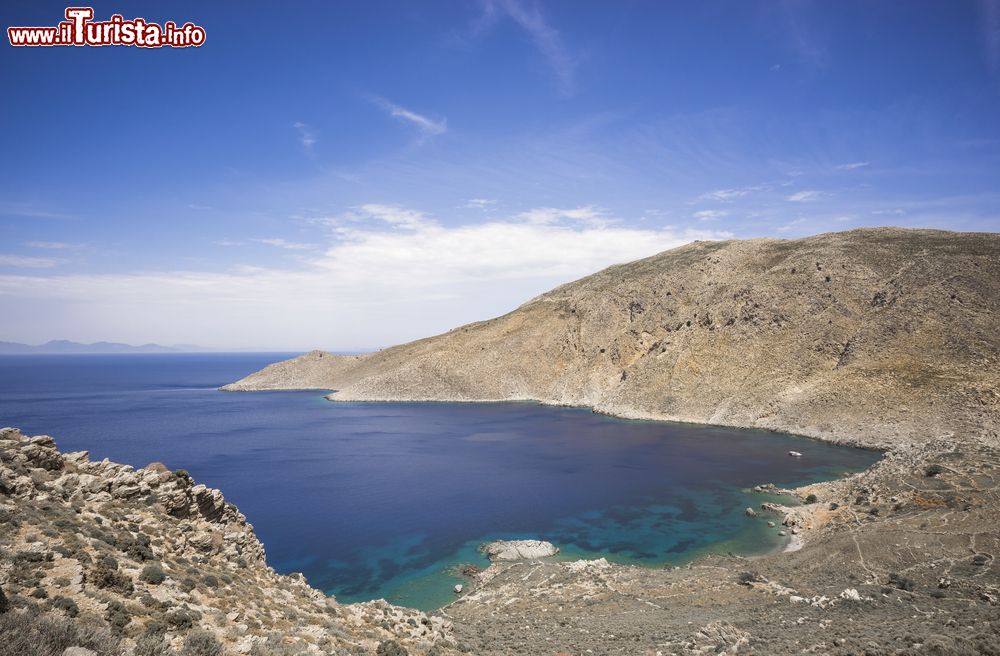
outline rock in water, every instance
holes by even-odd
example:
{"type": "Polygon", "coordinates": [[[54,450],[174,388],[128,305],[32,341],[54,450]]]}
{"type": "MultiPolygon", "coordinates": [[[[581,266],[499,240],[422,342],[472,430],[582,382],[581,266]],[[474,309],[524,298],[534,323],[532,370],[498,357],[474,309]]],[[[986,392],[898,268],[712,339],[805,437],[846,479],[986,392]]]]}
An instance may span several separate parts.
{"type": "Polygon", "coordinates": [[[559,549],[549,542],[537,540],[513,540],[509,541],[502,540],[482,545],[481,550],[491,561],[502,561],[529,560],[551,556],[559,553],[559,549]]]}
{"type": "Polygon", "coordinates": [[[461,584],[456,584],[454,587],[454,592],[457,594],[461,594],[463,590],[463,585],[461,584]]]}
{"type": "Polygon", "coordinates": [[[753,518],[758,516],[758,514],[753,508],[749,507],[747,507],[745,511],[746,516],[749,517],[753,518]]]}

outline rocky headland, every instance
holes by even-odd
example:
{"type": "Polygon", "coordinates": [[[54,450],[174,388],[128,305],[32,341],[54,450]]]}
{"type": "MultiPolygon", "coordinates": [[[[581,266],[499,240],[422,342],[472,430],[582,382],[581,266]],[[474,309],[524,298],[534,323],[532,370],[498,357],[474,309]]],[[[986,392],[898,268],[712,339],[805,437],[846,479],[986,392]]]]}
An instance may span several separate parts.
{"type": "Polygon", "coordinates": [[[268,367],[222,389],[237,391],[309,388],[331,390],[329,400],[537,401],[548,404],[587,406],[612,415],[769,429],[885,451],[885,458],[863,474],[791,491],[798,502],[787,506],[766,502],[753,512],[770,513],[788,534],[795,549],[759,558],[708,555],[685,567],[661,570],[614,565],[603,561],[497,561],[478,575],[474,589],[443,610],[462,642],[481,654],[670,654],[675,653],[1000,654],[1000,330],[1000,234],[883,228],[826,234],[804,239],[697,242],[636,262],[615,266],[537,297],[506,315],[370,354],[340,357],[319,350],[268,367]]]}
{"type": "Polygon", "coordinates": [[[264,549],[244,516],[217,491],[195,483],[185,471],[171,471],[158,462],[140,469],[107,461],[91,461],[86,452],[61,453],[50,436],[27,437],[15,428],[0,429],[0,653],[4,656],[61,656],[68,648],[67,656],[134,654],[138,656],[187,656],[327,654],[377,654],[384,656],[458,654],[448,620],[377,601],[346,606],[310,587],[301,575],[279,575],[266,564],[264,549]]]}

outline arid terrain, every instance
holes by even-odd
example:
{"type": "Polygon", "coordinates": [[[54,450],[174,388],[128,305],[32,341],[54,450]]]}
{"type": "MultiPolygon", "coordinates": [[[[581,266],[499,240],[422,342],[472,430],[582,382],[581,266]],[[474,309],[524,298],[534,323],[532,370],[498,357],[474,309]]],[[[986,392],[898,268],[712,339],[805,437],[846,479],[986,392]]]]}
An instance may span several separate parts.
{"type": "Polygon", "coordinates": [[[346,607],[324,597],[297,577],[278,576],[263,562],[263,551],[242,515],[217,493],[155,466],[140,470],[56,452],[47,437],[28,440],[12,429],[0,434],[1,585],[11,606],[68,614],[70,606],[123,637],[126,648],[164,636],[179,650],[195,631],[206,631],[236,653],[274,648],[275,653],[480,654],[1000,654],[1000,306],[1000,234],[870,228],[803,239],[700,242],[605,270],[542,295],[502,317],[454,329],[446,334],[360,356],[337,356],[317,351],[274,365],[224,388],[235,391],[306,388],[332,390],[330,400],[524,401],[587,406],[613,415],[771,429],[886,451],[885,458],[865,473],[788,492],[788,506],[761,505],[801,548],[756,558],[714,555],[674,569],[634,568],[594,561],[499,560],[474,578],[463,595],[434,618],[377,602],[346,607]],[[155,585],[143,573],[154,562],[166,577],[155,585]]]}

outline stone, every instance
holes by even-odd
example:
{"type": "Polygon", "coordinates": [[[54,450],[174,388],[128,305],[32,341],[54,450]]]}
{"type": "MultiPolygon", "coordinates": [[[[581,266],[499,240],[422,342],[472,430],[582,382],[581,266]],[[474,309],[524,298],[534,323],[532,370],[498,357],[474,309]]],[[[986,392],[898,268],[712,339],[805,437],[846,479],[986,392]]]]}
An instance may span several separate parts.
{"type": "Polygon", "coordinates": [[[773,528],[776,526],[775,522],[771,521],[769,521],[768,520],[767,525],[769,528],[773,528]]]}
{"type": "Polygon", "coordinates": [[[552,556],[559,553],[559,549],[547,541],[533,540],[502,540],[482,545],[479,549],[492,561],[502,561],[529,560],[552,556]]]}
{"type": "Polygon", "coordinates": [[[748,506],[745,510],[745,513],[748,518],[749,517],[753,518],[758,516],[758,514],[753,508],[749,507],[748,506]]]}
{"type": "Polygon", "coordinates": [[[456,594],[461,594],[463,590],[463,585],[461,584],[456,584],[453,589],[456,594]]]}

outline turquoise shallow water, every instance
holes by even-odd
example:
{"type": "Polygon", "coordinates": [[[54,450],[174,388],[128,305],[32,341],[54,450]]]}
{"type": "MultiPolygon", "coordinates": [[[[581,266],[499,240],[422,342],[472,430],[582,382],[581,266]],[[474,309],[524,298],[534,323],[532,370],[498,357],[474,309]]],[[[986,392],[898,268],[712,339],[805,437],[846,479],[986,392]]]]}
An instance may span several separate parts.
{"type": "Polygon", "coordinates": [[[304,572],[311,583],[347,602],[380,597],[427,610],[450,602],[460,563],[487,564],[475,547],[490,539],[530,537],[551,540],[563,549],[562,557],[605,557],[613,561],[656,566],[683,561],[709,549],[750,553],[774,548],[780,539],[763,518],[748,519],[742,510],[764,500],[746,489],[764,481],[787,486],[826,479],[868,467],[880,454],[773,433],[660,422],[625,421],[594,414],[584,409],[544,407],[532,404],[329,403],[318,392],[222,393],[214,389],[282,357],[278,354],[205,355],[39,356],[0,357],[0,423],[55,436],[61,447],[140,466],[155,460],[190,471],[198,481],[221,489],[251,520],[276,570],[304,572]],[[789,458],[790,448],[804,453],[802,458],[789,458]]]}

